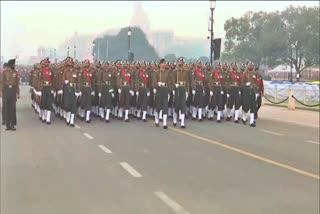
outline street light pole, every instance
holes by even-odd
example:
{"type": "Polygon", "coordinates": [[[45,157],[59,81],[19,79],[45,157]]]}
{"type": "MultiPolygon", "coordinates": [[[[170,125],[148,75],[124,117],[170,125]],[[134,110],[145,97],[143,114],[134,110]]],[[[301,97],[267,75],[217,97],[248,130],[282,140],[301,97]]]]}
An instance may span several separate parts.
{"type": "Polygon", "coordinates": [[[211,34],[210,37],[210,62],[212,66],[213,62],[213,58],[212,54],[213,56],[214,45],[213,41],[214,37],[213,32],[213,21],[214,23],[213,15],[215,7],[216,1],[214,0],[210,0],[210,9],[211,13],[210,20],[210,28],[209,30],[211,34]]]}
{"type": "Polygon", "coordinates": [[[74,60],[76,60],[76,45],[74,45],[74,60]]]}
{"type": "Polygon", "coordinates": [[[128,32],[128,62],[130,59],[130,43],[131,33],[131,29],[129,25],[128,32]]]}
{"type": "Polygon", "coordinates": [[[69,53],[70,47],[68,45],[67,50],[67,55],[69,58],[69,53]]]}

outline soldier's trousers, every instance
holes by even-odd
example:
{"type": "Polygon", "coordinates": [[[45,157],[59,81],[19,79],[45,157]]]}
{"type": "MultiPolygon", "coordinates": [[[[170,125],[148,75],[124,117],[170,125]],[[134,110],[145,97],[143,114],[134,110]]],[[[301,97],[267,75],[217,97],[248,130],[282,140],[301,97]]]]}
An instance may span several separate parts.
{"type": "Polygon", "coordinates": [[[185,101],[186,105],[186,107],[190,107],[190,106],[192,103],[192,88],[191,87],[187,90],[189,95],[188,97],[187,97],[185,101]]]}
{"type": "Polygon", "coordinates": [[[249,87],[244,87],[243,90],[243,98],[242,109],[244,112],[248,112],[250,109],[250,113],[256,113],[256,107],[257,109],[256,103],[256,99],[255,90],[253,88],[249,87]]]}
{"type": "Polygon", "coordinates": [[[99,91],[96,89],[94,89],[95,93],[95,95],[91,97],[91,102],[92,106],[98,106],[99,104],[99,96],[98,95],[99,91]]]}
{"type": "Polygon", "coordinates": [[[193,96],[193,106],[199,108],[203,108],[205,107],[204,103],[205,105],[205,94],[203,93],[204,89],[205,88],[201,85],[196,85],[195,92],[196,92],[193,96]]]}
{"type": "Polygon", "coordinates": [[[52,101],[53,101],[51,92],[52,88],[52,86],[43,86],[41,94],[42,95],[41,98],[41,109],[45,110],[52,111],[52,101]]]}
{"type": "Polygon", "coordinates": [[[182,115],[186,113],[186,90],[184,86],[180,86],[176,88],[175,87],[174,104],[175,111],[178,115],[180,109],[182,115]]]}
{"type": "Polygon", "coordinates": [[[241,95],[240,88],[237,86],[232,86],[230,89],[229,93],[230,97],[228,98],[227,99],[227,108],[232,109],[234,105],[235,109],[235,110],[239,110],[241,103],[241,95]]]}
{"type": "Polygon", "coordinates": [[[204,99],[203,97],[204,102],[204,104],[203,102],[204,107],[208,105],[209,105],[210,90],[209,87],[205,86],[204,88],[205,92],[204,99]]]}
{"type": "Polygon", "coordinates": [[[5,122],[6,121],[5,117],[6,119],[5,115],[6,117],[6,111],[5,113],[6,109],[4,95],[4,88],[2,91],[3,96],[2,97],[2,121],[5,122]]]}
{"type": "Polygon", "coordinates": [[[120,108],[124,108],[124,110],[129,110],[130,106],[130,101],[131,97],[129,92],[130,88],[129,86],[122,86],[121,89],[120,99],[119,104],[120,104],[120,108]]]}
{"type": "Polygon", "coordinates": [[[220,92],[224,90],[223,89],[221,86],[214,86],[213,89],[213,96],[211,98],[211,102],[209,103],[209,107],[212,111],[213,110],[217,107],[218,107],[218,111],[220,111],[224,110],[224,95],[220,92]]]}
{"type": "Polygon", "coordinates": [[[102,85],[101,94],[100,107],[108,109],[112,109],[113,104],[112,99],[112,93],[108,91],[112,89],[114,89],[109,85],[104,84],[102,85]]]}
{"type": "Polygon", "coordinates": [[[137,108],[143,110],[141,111],[145,111],[147,110],[148,100],[149,97],[147,95],[148,89],[145,87],[139,87],[138,91],[139,93],[137,105],[137,108]]]}
{"type": "Polygon", "coordinates": [[[77,109],[77,98],[75,94],[76,90],[75,91],[75,87],[67,86],[65,88],[65,92],[63,98],[64,104],[64,108],[66,112],[72,112],[70,113],[75,114],[77,109]]]}
{"type": "Polygon", "coordinates": [[[4,100],[3,106],[5,106],[5,114],[4,116],[7,128],[9,128],[15,125],[16,125],[16,88],[17,87],[13,86],[11,88],[6,85],[5,85],[3,89],[3,102],[4,100]]]}
{"type": "Polygon", "coordinates": [[[162,110],[162,114],[168,114],[168,94],[169,92],[168,87],[164,86],[160,87],[158,87],[155,96],[155,103],[156,111],[159,115],[160,111],[161,110],[162,110]]]}
{"type": "Polygon", "coordinates": [[[113,105],[114,107],[118,106],[119,102],[120,96],[118,92],[118,90],[115,86],[113,89],[114,90],[114,94],[113,105]]]}
{"type": "Polygon", "coordinates": [[[260,109],[262,102],[262,97],[260,96],[262,96],[260,92],[259,94],[259,98],[258,96],[256,103],[257,103],[256,107],[257,106],[255,114],[255,119],[257,119],[257,114],[259,109],[260,109]]]}
{"type": "Polygon", "coordinates": [[[81,90],[80,107],[82,109],[89,111],[91,111],[92,99],[92,98],[91,94],[92,90],[91,86],[83,86],[81,90]]]}

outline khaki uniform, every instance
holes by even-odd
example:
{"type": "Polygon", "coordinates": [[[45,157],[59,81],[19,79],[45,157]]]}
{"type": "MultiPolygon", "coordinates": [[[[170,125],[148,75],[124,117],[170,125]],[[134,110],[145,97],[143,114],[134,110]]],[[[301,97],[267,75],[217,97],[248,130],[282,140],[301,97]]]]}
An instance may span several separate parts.
{"type": "Polygon", "coordinates": [[[113,106],[113,101],[112,99],[114,95],[115,87],[115,78],[113,70],[111,67],[106,67],[108,68],[102,68],[102,73],[101,71],[98,83],[99,93],[101,93],[101,97],[100,104],[101,107],[107,109],[107,110],[111,110],[113,106]]]}
{"type": "Polygon", "coordinates": [[[149,79],[151,79],[149,75],[146,71],[146,70],[142,68],[137,70],[135,74],[135,91],[139,92],[138,93],[137,110],[138,108],[138,117],[140,117],[141,110],[143,113],[143,118],[141,119],[145,120],[146,119],[145,117],[146,115],[148,102],[150,94],[150,90],[148,87],[149,83],[149,79]]]}

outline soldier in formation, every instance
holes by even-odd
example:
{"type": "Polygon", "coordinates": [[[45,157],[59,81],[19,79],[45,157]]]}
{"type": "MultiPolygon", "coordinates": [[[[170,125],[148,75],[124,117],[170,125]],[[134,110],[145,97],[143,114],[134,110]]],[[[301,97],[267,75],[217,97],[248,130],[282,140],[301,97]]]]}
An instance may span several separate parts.
{"type": "Polygon", "coordinates": [[[74,62],[70,56],[61,62],[50,63],[48,58],[34,65],[30,74],[31,98],[33,107],[39,115],[39,120],[51,124],[51,113],[53,109],[58,118],[64,119],[69,126],[74,127],[76,116],[89,123],[93,115],[109,124],[111,117],[129,122],[129,118],[136,118],[143,121],[147,121],[147,117],[153,117],[157,128],[161,123],[164,129],[168,129],[168,118],[172,118],[173,126],[176,126],[179,119],[181,128],[186,128],[185,120],[189,116],[194,120],[201,121],[205,118],[221,123],[226,116],[226,121],[233,121],[238,124],[241,117],[244,125],[246,124],[248,115],[251,128],[256,126],[257,112],[261,105],[261,98],[263,94],[263,80],[257,69],[252,62],[240,66],[236,63],[226,64],[216,63],[212,66],[209,62],[203,65],[201,61],[186,64],[183,58],[179,58],[176,62],[167,62],[163,59],[158,62],[146,62],[142,61],[130,63],[126,61],[104,62],[97,62],[93,63],[88,60],[74,62]],[[242,116],[240,113],[242,106],[242,116]]]}

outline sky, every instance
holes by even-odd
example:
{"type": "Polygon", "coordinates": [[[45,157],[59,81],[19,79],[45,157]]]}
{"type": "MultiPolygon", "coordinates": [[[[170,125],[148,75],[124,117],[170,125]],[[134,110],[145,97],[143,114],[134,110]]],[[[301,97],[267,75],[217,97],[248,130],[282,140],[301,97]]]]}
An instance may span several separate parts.
{"type": "MultiPolygon", "coordinates": [[[[1,1],[1,56],[8,58],[18,55],[21,60],[26,59],[32,55],[36,55],[37,48],[41,45],[54,47],[62,43],[66,38],[72,36],[76,29],[79,34],[98,34],[109,29],[125,27],[129,25],[132,16],[134,5],[134,1],[1,1]]],[[[153,30],[174,30],[175,36],[194,37],[201,37],[205,40],[209,34],[208,30],[209,8],[209,1],[142,1],[143,7],[149,17],[150,27],[153,30]]],[[[214,12],[214,37],[219,37],[224,38],[225,33],[223,27],[226,20],[232,17],[239,18],[248,11],[264,11],[269,12],[279,10],[285,10],[289,5],[298,6],[320,6],[318,1],[218,1],[216,3],[216,8],[214,12]]]]}

